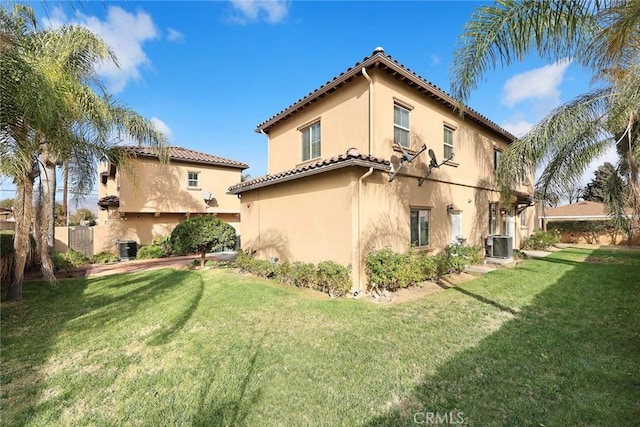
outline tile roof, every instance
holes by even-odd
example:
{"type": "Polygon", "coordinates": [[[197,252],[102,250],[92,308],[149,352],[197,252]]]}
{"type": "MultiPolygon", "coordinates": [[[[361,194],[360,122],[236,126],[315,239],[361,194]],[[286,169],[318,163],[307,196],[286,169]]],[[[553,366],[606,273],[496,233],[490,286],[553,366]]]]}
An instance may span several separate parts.
{"type": "Polygon", "coordinates": [[[332,79],[285,109],[258,125],[255,131],[259,133],[263,131],[268,133],[268,129],[275,124],[287,118],[312,104],[319,99],[338,89],[343,85],[362,75],[362,68],[370,69],[374,68],[383,70],[394,77],[400,80],[417,91],[421,92],[452,110],[456,110],[462,106],[464,113],[464,117],[497,134],[511,141],[517,140],[515,136],[475,110],[461,104],[447,93],[400,63],[389,55],[385,54],[381,48],[376,48],[372,54],[332,79]]]}
{"type": "Polygon", "coordinates": [[[356,149],[350,149],[347,153],[303,165],[293,169],[288,170],[271,175],[267,175],[239,183],[229,188],[228,193],[235,194],[292,180],[350,166],[372,167],[379,170],[390,170],[390,163],[388,160],[380,159],[373,156],[360,154],[356,149]]]}
{"type": "Polygon", "coordinates": [[[576,203],[549,209],[545,209],[540,216],[540,218],[551,219],[551,218],[566,219],[582,217],[594,217],[594,219],[603,218],[608,218],[609,216],[606,212],[604,203],[589,201],[581,201],[576,203]]]}
{"type": "MultiPolygon", "coordinates": [[[[168,146],[167,148],[170,159],[171,160],[202,164],[231,167],[233,168],[244,169],[250,167],[245,163],[205,153],[178,146],[168,146]]],[[[121,146],[121,147],[137,156],[152,157],[157,158],[158,156],[156,150],[150,147],[140,146],[121,146]]]]}

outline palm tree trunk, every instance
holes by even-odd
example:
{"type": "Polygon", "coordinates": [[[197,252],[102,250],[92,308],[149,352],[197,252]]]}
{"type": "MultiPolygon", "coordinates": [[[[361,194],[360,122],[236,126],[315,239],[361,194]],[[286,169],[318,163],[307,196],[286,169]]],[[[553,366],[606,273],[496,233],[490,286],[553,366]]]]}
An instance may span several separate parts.
{"type": "Polygon", "coordinates": [[[17,182],[17,187],[16,198],[14,204],[15,230],[14,238],[15,258],[14,270],[10,281],[10,285],[7,292],[7,300],[14,301],[18,301],[22,300],[22,285],[24,277],[24,272],[27,260],[31,249],[30,244],[29,233],[31,228],[34,176],[23,176],[17,182]]]}

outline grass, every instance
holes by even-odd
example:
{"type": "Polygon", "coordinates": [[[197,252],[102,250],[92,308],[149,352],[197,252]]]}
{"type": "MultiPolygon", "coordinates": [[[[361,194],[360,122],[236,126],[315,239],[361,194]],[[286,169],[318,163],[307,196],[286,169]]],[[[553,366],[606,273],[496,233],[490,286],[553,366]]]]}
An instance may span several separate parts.
{"type": "Polygon", "coordinates": [[[474,281],[408,304],[380,305],[360,300],[330,300],[225,270],[193,271],[160,270],[140,274],[62,281],[54,288],[40,281],[24,284],[25,301],[20,304],[2,304],[2,415],[3,425],[413,425],[431,413],[460,415],[468,425],[634,425],[640,417],[640,253],[628,251],[596,251],[568,249],[541,260],[527,260],[514,269],[499,270],[474,281]]]}

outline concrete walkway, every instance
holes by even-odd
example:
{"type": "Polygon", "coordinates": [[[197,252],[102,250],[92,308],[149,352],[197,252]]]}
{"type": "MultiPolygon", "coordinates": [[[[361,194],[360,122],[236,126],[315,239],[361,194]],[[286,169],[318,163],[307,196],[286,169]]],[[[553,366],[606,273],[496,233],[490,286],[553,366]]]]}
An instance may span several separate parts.
{"type": "Polygon", "coordinates": [[[523,252],[530,258],[543,258],[551,254],[553,252],[534,250],[524,250],[523,252]]]}

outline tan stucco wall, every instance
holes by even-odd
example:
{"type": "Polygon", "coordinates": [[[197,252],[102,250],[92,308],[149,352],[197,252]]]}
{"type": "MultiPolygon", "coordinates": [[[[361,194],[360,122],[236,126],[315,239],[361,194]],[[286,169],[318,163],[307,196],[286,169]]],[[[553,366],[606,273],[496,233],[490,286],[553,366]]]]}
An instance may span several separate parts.
{"type": "Polygon", "coordinates": [[[269,131],[269,148],[268,171],[273,174],[285,170],[294,168],[302,163],[301,129],[320,119],[321,125],[321,158],[329,158],[335,155],[345,153],[348,148],[355,147],[364,153],[368,148],[368,111],[369,105],[368,90],[369,84],[363,78],[346,86],[315,103],[313,108],[308,108],[298,113],[292,118],[272,127],[269,131]]]}
{"type": "Polygon", "coordinates": [[[294,181],[286,185],[268,187],[243,194],[242,199],[242,217],[241,232],[243,249],[247,251],[256,251],[257,256],[264,259],[274,257],[284,260],[312,262],[316,263],[327,260],[332,260],[348,266],[352,261],[352,211],[355,171],[349,170],[294,181]]]}
{"type": "MultiPolygon", "coordinates": [[[[168,164],[160,164],[156,159],[144,158],[138,158],[133,161],[129,172],[118,169],[115,179],[109,179],[106,186],[99,182],[99,196],[112,195],[118,195],[120,199],[120,212],[203,213],[239,213],[239,201],[236,196],[227,194],[228,187],[241,181],[241,169],[198,164],[192,164],[174,161],[168,164]],[[187,186],[187,176],[188,172],[199,172],[198,187],[193,189],[187,186]],[[207,206],[202,198],[205,192],[213,193],[215,199],[207,206]]],[[[100,172],[106,171],[106,164],[101,164],[100,172]]]]}
{"type": "MultiPolygon", "coordinates": [[[[160,214],[157,218],[154,214],[144,213],[127,213],[122,215],[111,208],[107,219],[106,211],[104,214],[105,219],[94,228],[94,252],[98,253],[102,251],[116,252],[115,244],[117,240],[134,240],[140,245],[145,245],[159,237],[170,235],[173,230],[178,223],[185,220],[186,216],[182,214],[160,214]]],[[[222,214],[216,214],[219,219],[230,224],[239,232],[240,227],[239,214],[222,214]]]]}

